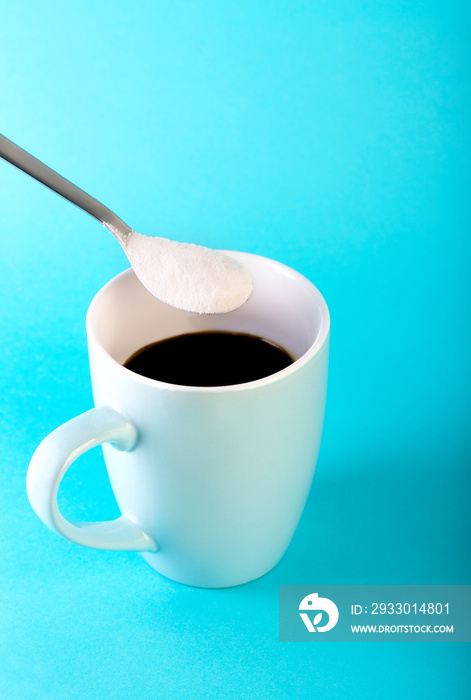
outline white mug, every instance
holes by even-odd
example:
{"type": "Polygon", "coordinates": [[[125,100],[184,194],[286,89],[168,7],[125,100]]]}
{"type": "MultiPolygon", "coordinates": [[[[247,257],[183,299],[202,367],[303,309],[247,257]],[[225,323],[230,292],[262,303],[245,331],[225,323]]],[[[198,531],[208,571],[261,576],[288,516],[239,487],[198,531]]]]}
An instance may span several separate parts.
{"type": "Polygon", "coordinates": [[[75,543],[94,548],[139,551],[150,566],[168,578],[188,585],[211,588],[238,585],[262,576],[279,562],[293,537],[310,489],[320,444],[326,395],[330,318],[325,301],[311,281],[282,264],[250,253],[228,252],[251,271],[254,286],[252,295],[241,308],[226,314],[206,316],[183,312],[158,301],[143,287],[130,268],[113,279],[94,297],[87,315],[89,357],[95,408],[69,421],[50,434],[38,447],[28,469],[27,488],[30,503],[41,520],[53,531],[75,543]],[[258,380],[232,386],[204,387],[174,385],[143,377],[122,366],[135,351],[160,339],[205,330],[244,332],[269,339],[299,358],[280,372],[258,380]],[[57,505],[58,487],[67,469],[79,455],[101,442],[111,485],[122,515],[115,520],[95,523],[73,523],[62,516],[57,505]]]}

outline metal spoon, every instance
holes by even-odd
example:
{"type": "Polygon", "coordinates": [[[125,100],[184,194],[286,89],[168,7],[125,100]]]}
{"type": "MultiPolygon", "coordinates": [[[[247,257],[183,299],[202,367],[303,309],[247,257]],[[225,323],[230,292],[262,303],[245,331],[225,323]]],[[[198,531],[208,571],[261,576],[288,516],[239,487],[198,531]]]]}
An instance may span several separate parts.
{"type": "Polygon", "coordinates": [[[111,210],[5,137],[0,134],[0,156],[7,161],[77,206],[101,222],[119,242],[141,283],[155,296],[167,304],[186,311],[209,314],[230,312],[245,303],[252,292],[252,280],[249,271],[228,255],[198,245],[182,243],[159,237],[148,237],[134,231],[111,210]]]}

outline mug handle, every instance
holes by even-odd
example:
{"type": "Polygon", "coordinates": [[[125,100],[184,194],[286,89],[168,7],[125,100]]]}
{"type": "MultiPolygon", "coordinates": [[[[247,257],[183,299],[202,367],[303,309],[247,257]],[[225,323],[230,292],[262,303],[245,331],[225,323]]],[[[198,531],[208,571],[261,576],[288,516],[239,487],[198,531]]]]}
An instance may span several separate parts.
{"type": "Polygon", "coordinates": [[[27,476],[27,492],[30,503],[38,516],[51,530],[74,543],[97,549],[132,551],[157,551],[158,547],[152,538],[138,527],[129,514],[123,514],[118,518],[112,521],[75,523],[64,518],[60,513],[57,502],[58,488],[67,470],[80,455],[93,447],[103,443],[111,443],[119,450],[127,451],[133,448],[137,439],[137,429],[133,424],[109,406],[103,406],[88,411],[63,424],[44,439],[35,452],[30,463],[27,476]]]}

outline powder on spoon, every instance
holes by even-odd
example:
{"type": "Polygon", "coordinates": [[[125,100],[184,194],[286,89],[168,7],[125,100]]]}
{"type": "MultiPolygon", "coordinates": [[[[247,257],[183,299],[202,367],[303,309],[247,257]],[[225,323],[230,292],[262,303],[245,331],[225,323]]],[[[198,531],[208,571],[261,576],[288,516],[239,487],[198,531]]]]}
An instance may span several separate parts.
{"type": "Polygon", "coordinates": [[[147,289],[160,300],[177,308],[202,314],[224,313],[235,309],[244,304],[252,292],[252,281],[250,273],[238,262],[227,255],[199,245],[178,242],[159,237],[146,236],[133,231],[127,237],[122,245],[137,276],[147,289]]]}

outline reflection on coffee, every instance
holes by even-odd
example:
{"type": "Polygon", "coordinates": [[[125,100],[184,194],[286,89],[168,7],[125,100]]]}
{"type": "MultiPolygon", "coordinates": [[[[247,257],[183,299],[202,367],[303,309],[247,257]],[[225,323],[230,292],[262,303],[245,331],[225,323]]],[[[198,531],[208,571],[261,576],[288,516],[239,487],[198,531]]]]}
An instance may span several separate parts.
{"type": "Polygon", "coordinates": [[[266,339],[249,334],[220,331],[205,331],[176,336],[153,343],[142,348],[135,353],[125,362],[124,366],[136,373],[146,377],[168,383],[189,386],[225,386],[250,382],[276,373],[293,363],[295,358],[285,349],[266,339]]]}

